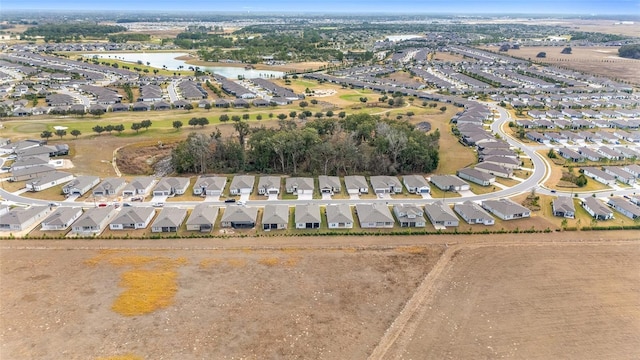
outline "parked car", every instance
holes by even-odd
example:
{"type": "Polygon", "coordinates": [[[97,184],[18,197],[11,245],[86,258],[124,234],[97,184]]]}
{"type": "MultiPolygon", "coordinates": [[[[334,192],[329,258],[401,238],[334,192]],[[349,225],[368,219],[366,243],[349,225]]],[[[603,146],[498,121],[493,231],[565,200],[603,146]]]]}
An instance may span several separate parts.
{"type": "Polygon", "coordinates": [[[164,203],[162,202],[156,202],[151,205],[154,207],[163,207],[164,205],[164,203]]]}
{"type": "Polygon", "coordinates": [[[123,207],[130,207],[133,205],[130,203],[123,203],[123,207]]]}
{"type": "Polygon", "coordinates": [[[105,207],[109,205],[105,203],[101,203],[96,206],[98,207],[105,207]]]}
{"type": "Polygon", "coordinates": [[[223,202],[228,203],[235,203],[236,201],[236,199],[225,199],[225,201],[223,202]]]}

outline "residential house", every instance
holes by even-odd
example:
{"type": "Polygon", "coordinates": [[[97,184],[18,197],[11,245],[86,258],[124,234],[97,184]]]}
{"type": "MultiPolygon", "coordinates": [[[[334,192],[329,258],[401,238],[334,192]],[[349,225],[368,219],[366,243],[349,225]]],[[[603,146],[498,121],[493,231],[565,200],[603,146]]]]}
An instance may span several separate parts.
{"type": "Polygon", "coordinates": [[[262,219],[263,230],[268,231],[273,230],[288,229],[289,213],[289,206],[282,204],[267,204],[264,208],[262,219]]]}
{"type": "Polygon", "coordinates": [[[464,220],[469,224],[495,225],[495,219],[479,205],[471,201],[466,201],[463,203],[455,203],[454,208],[455,212],[464,220]]]}
{"type": "Polygon", "coordinates": [[[598,162],[596,161],[600,161],[601,157],[602,156],[598,153],[590,149],[585,147],[580,147],[582,148],[578,148],[578,153],[583,156],[588,160],[598,162]]]}
{"type": "Polygon", "coordinates": [[[354,222],[352,213],[351,208],[348,204],[343,203],[341,204],[333,204],[327,205],[325,211],[327,219],[328,227],[331,229],[349,229],[353,228],[353,222],[354,222]]]}
{"type": "Polygon", "coordinates": [[[323,194],[332,194],[341,192],[341,183],[339,177],[335,176],[330,176],[320,175],[318,179],[320,191],[323,194]]]}
{"type": "Polygon", "coordinates": [[[550,140],[543,135],[539,133],[534,131],[529,131],[531,132],[527,132],[525,136],[529,139],[536,142],[541,143],[548,144],[550,140]]]}
{"type": "Polygon", "coordinates": [[[63,187],[62,190],[63,193],[69,195],[78,195],[82,196],[90,190],[100,182],[100,178],[97,176],[93,176],[90,175],[86,176],[79,176],[74,179],[63,187]]]}
{"type": "Polygon", "coordinates": [[[280,191],[281,179],[279,176],[261,176],[259,180],[258,187],[258,195],[278,195],[280,191]]]}
{"type": "Polygon", "coordinates": [[[59,171],[55,171],[47,173],[36,179],[26,182],[25,186],[27,190],[35,192],[44,190],[73,180],[73,174],[65,172],[59,171]]]}
{"type": "Polygon", "coordinates": [[[431,183],[432,183],[441,190],[446,191],[458,192],[459,191],[465,191],[470,189],[470,185],[466,182],[460,178],[454,175],[432,175],[430,178],[431,183]]]}
{"type": "Polygon", "coordinates": [[[72,223],[78,219],[82,214],[82,207],[57,207],[41,224],[41,230],[46,231],[60,231],[65,230],[70,227],[72,223]]]}
{"type": "Polygon", "coordinates": [[[583,207],[594,219],[599,220],[608,220],[613,218],[613,212],[610,208],[606,206],[599,200],[593,197],[587,197],[581,203],[583,207]]]}
{"type": "Polygon", "coordinates": [[[584,160],[584,157],[577,152],[568,148],[564,147],[558,150],[558,154],[564,158],[569,160],[573,162],[579,162],[584,160]]]}
{"type": "Polygon", "coordinates": [[[119,212],[109,224],[109,228],[112,230],[126,230],[145,229],[149,225],[155,214],[155,210],[150,207],[125,207],[119,212]]]}
{"type": "Polygon", "coordinates": [[[423,214],[423,210],[419,207],[415,205],[411,204],[400,204],[398,205],[394,205],[393,210],[397,220],[401,227],[426,227],[426,221],[423,214]]]}
{"type": "Polygon", "coordinates": [[[7,212],[0,216],[0,231],[10,231],[19,232],[30,228],[34,224],[47,216],[52,210],[49,206],[32,206],[26,209],[22,208],[15,208],[7,212]]]}
{"type": "Polygon", "coordinates": [[[370,182],[375,194],[383,194],[402,193],[402,185],[397,177],[389,176],[370,176],[370,182]]]}
{"type": "Polygon", "coordinates": [[[12,181],[23,181],[31,179],[35,179],[40,177],[47,173],[56,171],[55,168],[49,165],[41,165],[37,166],[18,170],[12,172],[10,179],[12,181]]]}
{"type": "Polygon", "coordinates": [[[513,170],[493,163],[482,162],[476,165],[473,169],[492,175],[504,178],[513,178],[513,170]]]}
{"type": "Polygon", "coordinates": [[[114,206],[108,206],[106,207],[97,207],[86,210],[77,221],[72,224],[72,232],[78,235],[96,235],[101,233],[113,217],[118,213],[114,206]]]}
{"type": "Polygon", "coordinates": [[[369,191],[369,186],[364,176],[357,175],[353,176],[345,176],[344,179],[348,194],[352,195],[363,194],[367,194],[369,191]]]}
{"type": "Polygon", "coordinates": [[[616,147],[613,149],[617,151],[625,157],[625,158],[632,159],[636,159],[636,160],[640,159],[640,152],[639,152],[627,147],[616,147]]]}
{"type": "Polygon", "coordinates": [[[436,201],[436,202],[425,205],[424,211],[427,216],[431,222],[436,228],[447,227],[457,227],[459,224],[459,220],[455,214],[448,205],[441,201],[436,201]]]}
{"type": "Polygon", "coordinates": [[[49,159],[48,154],[44,156],[33,156],[21,158],[17,159],[10,167],[10,171],[14,172],[20,170],[26,169],[32,167],[47,165],[49,164],[49,159]]]}
{"type": "Polygon", "coordinates": [[[615,177],[617,181],[619,181],[625,184],[634,184],[636,181],[636,176],[626,171],[622,167],[614,166],[604,166],[604,172],[611,175],[615,177]]]}
{"type": "Polygon", "coordinates": [[[356,204],[356,213],[358,217],[361,228],[393,228],[395,222],[391,213],[386,205],[378,203],[371,204],[356,204]]]}
{"type": "Polygon", "coordinates": [[[510,157],[496,156],[491,156],[489,157],[485,157],[483,160],[484,163],[492,163],[512,170],[519,169],[522,162],[518,159],[510,157]]]}
{"type": "Polygon", "coordinates": [[[173,207],[164,207],[160,212],[155,220],[151,226],[151,230],[153,233],[168,232],[177,232],[180,228],[185,219],[187,214],[187,210],[179,208],[173,207]]]}
{"type": "Polygon", "coordinates": [[[640,178],[640,165],[636,164],[629,164],[631,165],[627,165],[622,168],[625,171],[633,175],[638,178],[640,178]]]}
{"type": "Polygon", "coordinates": [[[635,205],[623,198],[619,197],[611,197],[608,202],[608,206],[609,205],[622,214],[627,217],[633,220],[640,218],[640,206],[635,205]]]}
{"type": "Polygon", "coordinates": [[[190,182],[189,178],[173,177],[163,177],[158,183],[155,187],[152,192],[153,196],[169,196],[180,195],[184,194],[189,186],[190,182]]]}
{"type": "Polygon", "coordinates": [[[488,186],[494,183],[496,179],[495,176],[485,172],[471,168],[464,168],[457,171],[457,176],[462,179],[467,180],[482,186],[488,186]]]}
{"type": "Polygon", "coordinates": [[[157,180],[153,177],[149,176],[147,177],[137,177],[132,180],[131,183],[127,184],[123,190],[123,196],[126,197],[141,195],[143,196],[150,192],[157,180]]]}
{"type": "Polygon", "coordinates": [[[186,229],[189,231],[210,232],[213,230],[216,220],[218,216],[219,208],[208,204],[197,204],[191,213],[186,223],[186,229]]]}
{"type": "Polygon", "coordinates": [[[295,206],[295,223],[297,229],[319,229],[321,221],[320,210],[319,205],[315,204],[300,204],[295,206]]]}
{"type": "Polygon", "coordinates": [[[506,199],[490,200],[486,200],[482,202],[482,207],[486,210],[490,212],[494,215],[503,220],[511,220],[529,217],[531,216],[530,210],[525,207],[510,200],[505,198],[506,199]]]}
{"type": "Polygon", "coordinates": [[[611,160],[620,160],[622,156],[621,155],[620,153],[608,147],[603,146],[599,148],[598,147],[597,152],[600,154],[605,158],[611,160]]]}
{"type": "Polygon", "coordinates": [[[403,178],[403,183],[407,189],[409,193],[416,194],[426,194],[430,193],[430,187],[427,181],[424,176],[418,175],[405,175],[403,178]]]}
{"type": "Polygon", "coordinates": [[[227,178],[222,176],[199,176],[196,180],[193,189],[193,195],[209,195],[218,196],[222,195],[222,194],[227,182],[227,178]]]}
{"type": "Polygon", "coordinates": [[[236,175],[231,182],[230,187],[230,194],[232,195],[251,194],[254,186],[255,178],[254,176],[242,175],[236,175]]]}
{"type": "Polygon", "coordinates": [[[573,218],[575,217],[575,207],[572,198],[567,196],[559,196],[553,200],[552,205],[553,215],[558,217],[573,218]]]}
{"type": "Polygon", "coordinates": [[[595,180],[608,186],[611,186],[615,184],[616,180],[614,176],[607,173],[603,171],[598,168],[592,167],[585,167],[581,169],[584,175],[595,180]]]}
{"type": "Polygon", "coordinates": [[[294,193],[298,195],[306,194],[307,195],[312,195],[314,190],[314,179],[307,177],[290,177],[285,179],[285,188],[287,193],[292,194],[294,193]]]}
{"type": "Polygon", "coordinates": [[[106,178],[97,186],[93,190],[93,196],[109,196],[118,194],[122,190],[126,184],[126,181],[122,178],[115,178],[106,178]]]}
{"type": "Polygon", "coordinates": [[[234,205],[226,207],[224,211],[221,221],[221,227],[226,228],[243,229],[247,229],[255,227],[258,209],[254,207],[249,207],[243,206],[234,205]]]}

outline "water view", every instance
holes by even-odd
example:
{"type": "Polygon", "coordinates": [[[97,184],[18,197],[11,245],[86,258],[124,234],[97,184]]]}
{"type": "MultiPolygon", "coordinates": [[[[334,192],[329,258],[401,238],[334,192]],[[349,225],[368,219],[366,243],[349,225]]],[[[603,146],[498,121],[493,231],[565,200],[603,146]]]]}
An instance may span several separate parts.
{"type": "MultiPolygon", "coordinates": [[[[190,54],[182,52],[150,53],[142,53],[111,53],[89,54],[83,54],[83,56],[90,57],[96,57],[110,59],[116,59],[128,62],[136,63],[140,60],[143,64],[158,68],[164,68],[171,70],[187,69],[191,66],[195,66],[177,58],[190,54]]],[[[225,77],[234,79],[240,76],[247,78],[266,78],[281,77],[285,74],[279,71],[248,69],[243,67],[223,66],[200,66],[200,69],[207,70],[225,77]]]]}

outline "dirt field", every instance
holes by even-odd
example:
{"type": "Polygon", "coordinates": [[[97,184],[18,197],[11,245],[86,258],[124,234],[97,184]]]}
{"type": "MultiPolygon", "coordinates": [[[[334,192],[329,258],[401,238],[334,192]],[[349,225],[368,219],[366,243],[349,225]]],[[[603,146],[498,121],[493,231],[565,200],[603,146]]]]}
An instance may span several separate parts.
{"type": "MultiPolygon", "coordinates": [[[[618,47],[572,47],[572,54],[561,54],[561,50],[565,47],[559,46],[557,47],[523,47],[518,50],[509,50],[508,55],[543,63],[550,64],[578,71],[610,78],[632,83],[636,85],[640,85],[640,72],[628,70],[640,67],[640,60],[627,59],[618,57],[618,47]],[[535,58],[539,52],[547,52],[547,58],[535,58]]],[[[496,47],[488,47],[487,49],[493,51],[498,51],[496,47]]]]}
{"type": "Polygon", "coordinates": [[[640,308],[638,284],[640,280],[640,247],[636,244],[626,245],[529,246],[466,248],[449,253],[451,257],[429,291],[425,292],[426,300],[410,320],[389,351],[384,355],[384,359],[466,359],[470,358],[489,359],[503,358],[526,359],[637,359],[640,355],[640,308]]]}
{"type": "Polygon", "coordinates": [[[579,232],[540,234],[469,236],[249,238],[140,241],[70,241],[0,241],[0,320],[0,359],[46,358],[55,359],[95,359],[126,354],[144,359],[249,358],[323,359],[406,358],[460,359],[465,358],[637,358],[640,354],[639,254],[638,235],[632,231],[615,232],[579,232]]]}

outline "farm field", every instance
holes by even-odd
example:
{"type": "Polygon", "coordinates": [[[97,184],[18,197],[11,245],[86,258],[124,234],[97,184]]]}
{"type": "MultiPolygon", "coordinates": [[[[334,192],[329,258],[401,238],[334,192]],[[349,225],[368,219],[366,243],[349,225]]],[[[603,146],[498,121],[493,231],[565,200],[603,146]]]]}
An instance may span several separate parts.
{"type": "Polygon", "coordinates": [[[578,358],[635,358],[640,354],[638,289],[640,249],[633,231],[593,232],[518,235],[517,246],[512,234],[461,236],[454,235],[391,237],[376,236],[350,237],[265,237],[136,241],[118,240],[0,241],[0,289],[4,295],[0,310],[4,325],[0,329],[1,359],[46,358],[70,358],[97,359],[129,355],[143,359],[172,358],[278,358],[343,359],[345,354],[358,359],[371,358],[468,358],[472,357],[557,358],[569,354],[578,358]],[[395,342],[384,335],[400,330],[395,342]],[[376,357],[381,346],[390,350],[381,357],[376,357]]]}
{"type": "MultiPolygon", "coordinates": [[[[618,47],[572,47],[572,54],[561,54],[563,46],[554,46],[552,47],[522,47],[518,50],[510,50],[507,55],[531,60],[546,64],[550,64],[586,73],[602,76],[635,84],[640,84],[640,73],[627,70],[640,66],[640,60],[627,59],[618,57],[618,47]],[[535,58],[539,52],[546,52],[546,58],[535,58]]],[[[483,47],[484,50],[497,51],[498,49],[494,47],[483,47]]]]}

